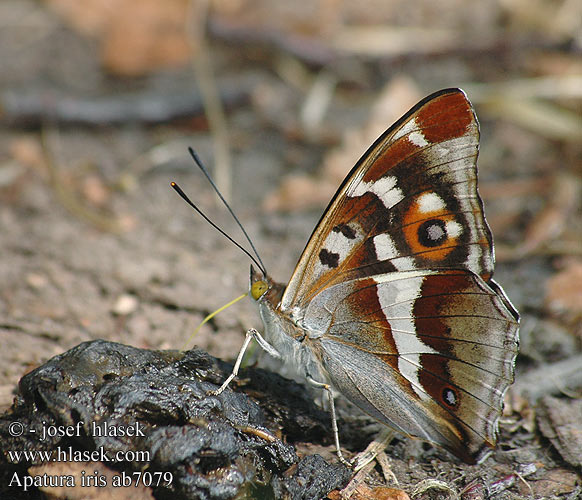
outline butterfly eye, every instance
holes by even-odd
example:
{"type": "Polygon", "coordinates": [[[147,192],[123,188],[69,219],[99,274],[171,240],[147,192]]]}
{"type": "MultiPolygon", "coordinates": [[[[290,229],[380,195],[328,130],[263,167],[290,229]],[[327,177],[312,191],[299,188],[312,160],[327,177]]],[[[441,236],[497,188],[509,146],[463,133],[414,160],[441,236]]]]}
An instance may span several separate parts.
{"type": "Polygon", "coordinates": [[[264,295],[268,289],[268,284],[264,281],[260,280],[255,282],[251,285],[251,295],[254,300],[258,300],[260,297],[264,295]]]}

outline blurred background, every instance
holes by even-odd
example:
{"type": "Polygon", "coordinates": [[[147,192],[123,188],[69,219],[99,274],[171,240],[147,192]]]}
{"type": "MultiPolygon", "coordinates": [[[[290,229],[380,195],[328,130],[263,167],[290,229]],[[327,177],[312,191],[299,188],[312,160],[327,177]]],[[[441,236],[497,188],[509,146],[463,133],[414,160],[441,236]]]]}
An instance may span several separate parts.
{"type": "MultiPolygon", "coordinates": [[[[104,338],[146,348],[180,348],[203,317],[247,289],[249,259],[202,220],[168,187],[173,179],[218,224],[242,242],[242,237],[187,153],[187,146],[196,149],[251,235],[272,277],[286,282],[319,216],[347,172],[375,138],[421,98],[444,87],[462,87],[473,103],[481,123],[480,188],[497,247],[497,278],[522,314],[522,347],[517,376],[529,381],[513,390],[513,409],[527,421],[533,385],[525,376],[539,377],[547,363],[582,367],[582,219],[581,215],[582,135],[582,3],[575,0],[485,0],[480,2],[403,0],[323,0],[308,2],[233,0],[3,0],[0,4],[0,341],[0,405],[7,409],[20,376],[43,361],[83,341],[104,338]]],[[[260,325],[251,305],[243,301],[206,324],[193,342],[224,360],[235,356],[247,327],[260,325]]],[[[556,374],[566,395],[580,395],[580,369],[556,374]]]]}

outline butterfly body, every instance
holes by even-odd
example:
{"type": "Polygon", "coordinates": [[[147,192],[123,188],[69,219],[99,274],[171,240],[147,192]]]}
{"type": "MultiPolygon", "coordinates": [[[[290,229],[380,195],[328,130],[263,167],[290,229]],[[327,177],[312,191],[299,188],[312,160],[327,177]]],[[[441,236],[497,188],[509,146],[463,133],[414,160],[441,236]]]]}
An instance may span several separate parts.
{"type": "Polygon", "coordinates": [[[367,151],[341,185],[315,229],[286,287],[252,271],[250,295],[256,301],[265,329],[265,339],[279,356],[299,368],[308,379],[332,386],[375,419],[399,431],[442,446],[468,462],[480,462],[495,444],[504,395],[513,380],[513,368],[518,346],[518,315],[500,287],[492,279],[494,260],[492,239],[477,189],[478,124],[473,109],[462,90],[448,88],[424,99],[384,134],[367,151]]]}
{"type": "Polygon", "coordinates": [[[278,357],[284,361],[287,366],[291,367],[296,374],[318,380],[322,379],[321,364],[315,354],[317,350],[314,346],[315,338],[311,338],[308,331],[289,314],[283,314],[278,306],[284,289],[283,285],[257,274],[251,265],[251,297],[255,298],[264,328],[263,337],[278,353],[278,357]],[[257,293],[253,296],[253,287],[255,283],[266,284],[266,292],[261,295],[257,293]]]}

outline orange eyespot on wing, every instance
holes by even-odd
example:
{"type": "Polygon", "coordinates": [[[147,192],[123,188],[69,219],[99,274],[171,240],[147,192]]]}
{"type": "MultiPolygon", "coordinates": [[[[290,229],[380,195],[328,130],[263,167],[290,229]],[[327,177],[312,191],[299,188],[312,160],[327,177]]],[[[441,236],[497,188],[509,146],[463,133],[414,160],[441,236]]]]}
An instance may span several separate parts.
{"type": "Polygon", "coordinates": [[[423,258],[437,262],[445,260],[458,244],[464,229],[462,225],[457,219],[456,215],[449,210],[444,200],[437,193],[424,193],[412,202],[403,217],[403,227],[404,236],[412,254],[421,254],[423,258]]]}

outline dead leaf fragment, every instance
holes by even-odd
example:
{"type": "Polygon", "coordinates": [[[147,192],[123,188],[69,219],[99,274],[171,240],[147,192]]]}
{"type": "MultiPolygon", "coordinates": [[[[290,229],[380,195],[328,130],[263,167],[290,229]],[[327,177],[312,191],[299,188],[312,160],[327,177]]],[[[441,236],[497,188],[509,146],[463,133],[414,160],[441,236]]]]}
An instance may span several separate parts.
{"type": "Polygon", "coordinates": [[[564,469],[555,469],[547,472],[544,477],[540,480],[532,482],[528,481],[528,485],[531,486],[531,491],[526,485],[520,486],[520,492],[525,495],[531,495],[532,492],[535,498],[555,498],[559,495],[567,495],[573,492],[576,487],[579,483],[579,478],[574,472],[564,469]]]}
{"type": "Polygon", "coordinates": [[[281,211],[298,211],[323,206],[328,202],[331,197],[330,191],[333,195],[334,184],[322,180],[320,181],[304,176],[293,175],[285,178],[277,190],[266,197],[263,204],[263,208],[268,212],[281,211]]]}
{"type": "Polygon", "coordinates": [[[81,2],[74,0],[46,0],[49,6],[63,17],[66,22],[83,34],[98,38],[100,45],[102,62],[107,69],[118,74],[130,76],[140,75],[156,69],[183,64],[190,60],[191,48],[186,29],[186,21],[188,17],[188,0],[169,0],[162,2],[155,0],[85,0],[81,2]]]}
{"type": "MultiPolygon", "coordinates": [[[[371,488],[362,483],[350,497],[350,500],[410,500],[409,495],[404,491],[400,489],[387,487],[379,487],[371,488]]],[[[336,490],[328,494],[328,498],[331,500],[345,500],[345,498],[340,491],[336,490]]]]}
{"type": "Polygon", "coordinates": [[[565,400],[547,396],[541,400],[538,410],[538,423],[542,433],[552,444],[565,461],[574,467],[582,467],[582,400],[565,400]]]}
{"type": "Polygon", "coordinates": [[[538,213],[528,226],[526,230],[523,244],[519,247],[518,252],[524,255],[533,252],[539,248],[560,237],[563,232],[568,226],[570,220],[578,205],[581,189],[581,183],[575,176],[568,174],[563,174],[555,177],[549,188],[547,195],[547,201],[544,208],[538,213]]]}

